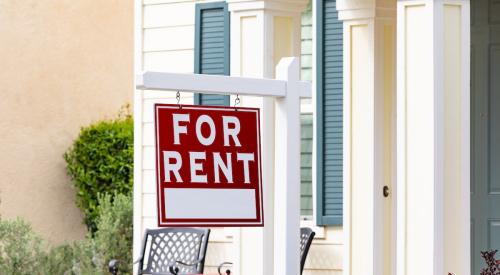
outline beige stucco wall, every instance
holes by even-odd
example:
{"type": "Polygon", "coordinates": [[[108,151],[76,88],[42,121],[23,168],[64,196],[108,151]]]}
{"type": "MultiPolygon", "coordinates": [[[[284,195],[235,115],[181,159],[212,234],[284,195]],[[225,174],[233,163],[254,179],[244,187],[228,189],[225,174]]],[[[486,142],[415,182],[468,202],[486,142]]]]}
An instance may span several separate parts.
{"type": "Polygon", "coordinates": [[[32,223],[35,230],[54,243],[83,237],[86,232],[81,213],[74,203],[74,191],[65,170],[65,163],[62,156],[78,133],[79,128],[99,119],[113,116],[123,104],[132,101],[133,73],[133,0],[104,0],[98,1],[76,0],[1,0],[0,5],[0,199],[0,214],[2,218],[22,217],[32,223]]]}

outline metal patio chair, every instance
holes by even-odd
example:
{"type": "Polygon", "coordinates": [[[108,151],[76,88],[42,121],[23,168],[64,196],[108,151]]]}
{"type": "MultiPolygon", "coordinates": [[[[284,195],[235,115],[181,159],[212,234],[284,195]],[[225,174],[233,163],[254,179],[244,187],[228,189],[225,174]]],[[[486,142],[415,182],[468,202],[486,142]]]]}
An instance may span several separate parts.
{"type": "MultiPolygon", "coordinates": [[[[307,255],[308,253],[313,240],[315,235],[315,233],[312,229],[308,228],[300,228],[300,271],[302,275],[307,255]]],[[[220,264],[218,268],[218,274],[223,275],[223,274],[222,270],[224,266],[232,266],[232,263],[228,262],[223,262],[225,263],[220,264]]],[[[228,268],[224,273],[226,274],[224,275],[229,275],[232,273],[231,272],[228,268]]]]}
{"type": "Polygon", "coordinates": [[[302,274],[307,256],[308,253],[313,240],[315,235],[315,233],[312,229],[305,227],[304,228],[300,228],[300,270],[301,274],[302,274]]]}
{"type": "MultiPolygon", "coordinates": [[[[171,274],[202,274],[204,269],[205,259],[208,243],[210,233],[210,229],[180,228],[164,228],[160,229],[150,229],[146,230],[141,250],[142,254],[138,260],[133,263],[138,263],[138,274],[170,275],[171,274]]],[[[117,262],[112,260],[109,264],[109,270],[113,275],[117,275],[117,262]]]]}
{"type": "MultiPolygon", "coordinates": [[[[307,256],[311,245],[315,235],[315,233],[312,229],[308,228],[300,228],[300,271],[302,275],[307,256]]],[[[218,268],[218,274],[223,275],[222,268],[227,265],[230,266],[233,264],[229,262],[225,262],[221,264],[220,264],[218,268]]],[[[225,272],[225,275],[229,275],[232,273],[231,272],[228,268],[225,272]]]]}

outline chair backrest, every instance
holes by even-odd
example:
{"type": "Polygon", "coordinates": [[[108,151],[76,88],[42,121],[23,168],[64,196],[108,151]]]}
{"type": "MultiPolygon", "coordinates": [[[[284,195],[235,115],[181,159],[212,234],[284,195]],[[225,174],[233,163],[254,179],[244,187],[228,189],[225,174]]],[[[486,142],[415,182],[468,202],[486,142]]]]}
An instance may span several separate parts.
{"type": "Polygon", "coordinates": [[[307,256],[310,247],[314,238],[315,234],[315,233],[312,229],[308,228],[300,228],[300,259],[301,257],[300,266],[301,274],[302,274],[307,256]]]}
{"type": "Polygon", "coordinates": [[[205,257],[210,233],[210,229],[182,228],[163,228],[161,229],[148,229],[145,234],[143,242],[141,261],[139,261],[138,274],[170,274],[169,269],[171,266],[179,268],[179,274],[203,274],[205,257]],[[189,264],[199,261],[198,264],[191,266],[177,264],[176,261],[180,261],[189,264]]]}

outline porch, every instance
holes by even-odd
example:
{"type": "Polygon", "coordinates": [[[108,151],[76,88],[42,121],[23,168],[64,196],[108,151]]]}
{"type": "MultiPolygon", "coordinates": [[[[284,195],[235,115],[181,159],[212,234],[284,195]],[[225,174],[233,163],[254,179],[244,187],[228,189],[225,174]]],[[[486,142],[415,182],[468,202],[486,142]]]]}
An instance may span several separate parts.
{"type": "MultiPolygon", "coordinates": [[[[313,99],[301,101],[302,112],[310,115],[311,124],[303,123],[314,135],[303,135],[302,146],[309,144],[312,152],[302,151],[311,161],[302,163],[302,175],[310,174],[310,179],[302,177],[302,203],[294,206],[302,211],[301,225],[313,226],[318,235],[304,274],[470,274],[471,266],[476,273],[479,268],[471,264],[471,255],[483,246],[498,247],[495,218],[489,225],[491,243],[471,248],[471,219],[470,171],[471,158],[484,161],[472,170],[496,163],[486,157],[495,147],[482,148],[481,155],[470,155],[470,148],[498,139],[496,135],[484,136],[495,123],[483,122],[496,98],[490,94],[493,103],[485,103],[486,83],[493,83],[491,91],[496,92],[496,81],[472,82],[474,89],[481,92],[471,106],[470,72],[472,64],[478,68],[477,77],[488,75],[484,70],[498,70],[494,67],[480,67],[491,61],[470,59],[471,25],[494,29],[499,8],[495,1],[478,1],[471,17],[469,1],[369,1],[312,1],[310,24],[307,23],[307,2],[301,0],[284,2],[268,1],[228,1],[222,7],[231,28],[222,30],[226,37],[220,74],[261,78],[275,78],[275,66],[283,56],[302,56],[303,78],[313,81],[313,99]],[[471,119],[480,125],[483,132],[476,132],[470,127],[471,119]],[[482,139],[471,140],[471,132],[482,139]],[[384,186],[389,192],[384,196],[384,186]]],[[[177,2],[145,0],[136,2],[136,73],[147,70],[172,72],[213,74],[216,67],[204,65],[203,46],[203,5],[193,1],[177,2]]],[[[237,274],[275,274],[274,252],[276,217],[275,161],[275,143],[263,143],[264,208],[268,210],[264,228],[226,228],[214,230],[206,262],[210,268],[227,259],[236,263],[237,274]]],[[[146,90],[135,94],[136,139],[135,176],[135,240],[140,240],[144,229],[156,227],[156,215],[153,110],[153,103],[176,103],[175,94],[146,90]]],[[[262,108],[262,140],[277,140],[274,102],[270,99],[241,95],[241,106],[262,108]]],[[[205,97],[188,92],[180,95],[181,104],[233,104],[235,97],[205,97]]],[[[481,44],[481,55],[493,44],[491,59],[496,58],[495,36],[491,33],[491,44],[481,44]]],[[[492,172],[482,171],[478,182],[488,187],[485,176],[492,172]]],[[[207,10],[218,6],[210,3],[207,10]]]]}

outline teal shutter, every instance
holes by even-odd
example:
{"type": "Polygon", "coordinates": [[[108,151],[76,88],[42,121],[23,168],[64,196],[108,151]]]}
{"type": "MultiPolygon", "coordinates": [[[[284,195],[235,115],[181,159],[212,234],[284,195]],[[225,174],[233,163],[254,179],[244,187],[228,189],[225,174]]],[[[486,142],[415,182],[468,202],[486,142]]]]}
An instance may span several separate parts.
{"type": "MultiPolygon", "coordinates": [[[[229,75],[229,21],[229,14],[226,2],[219,2],[215,3],[196,4],[195,39],[195,67],[194,72],[198,74],[229,75]]],[[[195,104],[208,105],[229,105],[229,96],[219,95],[195,94],[195,104]]]]}
{"type": "Polygon", "coordinates": [[[316,118],[317,136],[317,180],[317,215],[316,219],[318,225],[342,225],[343,197],[343,107],[343,24],[338,19],[335,0],[319,0],[317,10],[317,77],[317,114],[316,118]]]}

